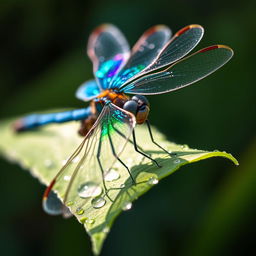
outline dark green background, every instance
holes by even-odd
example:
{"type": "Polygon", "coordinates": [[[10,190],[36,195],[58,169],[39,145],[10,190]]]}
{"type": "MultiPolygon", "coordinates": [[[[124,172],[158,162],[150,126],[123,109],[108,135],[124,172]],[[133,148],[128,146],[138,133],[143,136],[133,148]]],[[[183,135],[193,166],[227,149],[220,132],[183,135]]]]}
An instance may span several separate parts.
{"type": "MultiPolygon", "coordinates": [[[[149,26],[161,23],[170,26],[174,32],[188,24],[197,23],[205,27],[206,33],[198,49],[217,43],[226,44],[235,50],[235,57],[219,71],[193,86],[170,94],[149,97],[151,104],[150,120],[172,141],[200,149],[212,150],[216,149],[230,151],[240,162],[240,167],[234,167],[229,161],[222,159],[213,159],[187,166],[166,179],[135,203],[133,209],[122,214],[117,220],[104,246],[102,255],[233,255],[249,255],[251,249],[255,249],[255,195],[256,189],[255,92],[255,1],[204,1],[200,0],[150,1],[92,1],[28,0],[24,1],[12,0],[0,0],[0,7],[0,80],[1,90],[0,111],[1,119],[37,110],[62,107],[83,107],[84,103],[77,100],[74,95],[77,86],[87,79],[92,78],[92,67],[86,55],[86,43],[89,34],[94,27],[104,22],[113,23],[123,31],[132,45],[149,26]]],[[[74,219],[65,220],[60,217],[48,217],[41,209],[41,198],[44,188],[26,172],[16,165],[11,165],[1,158],[0,165],[0,187],[2,204],[0,214],[0,255],[91,255],[90,240],[82,228],[74,219]]]]}

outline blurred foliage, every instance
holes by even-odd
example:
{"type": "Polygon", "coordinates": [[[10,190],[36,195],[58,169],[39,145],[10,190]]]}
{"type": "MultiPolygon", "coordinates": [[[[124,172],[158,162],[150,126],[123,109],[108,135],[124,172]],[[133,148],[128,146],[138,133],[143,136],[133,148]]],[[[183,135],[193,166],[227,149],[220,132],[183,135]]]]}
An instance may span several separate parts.
{"type": "MultiPolygon", "coordinates": [[[[188,88],[169,94],[150,97],[151,107],[150,119],[170,140],[196,148],[225,150],[234,154],[240,160],[240,166],[234,170],[231,164],[221,159],[209,160],[193,166],[184,167],[181,171],[164,180],[150,192],[134,205],[133,209],[120,217],[113,227],[101,255],[210,255],[214,252],[219,255],[248,255],[255,242],[255,203],[253,199],[256,167],[255,148],[255,111],[254,60],[253,51],[255,44],[255,1],[210,1],[194,0],[170,1],[164,0],[154,1],[81,1],[40,0],[36,1],[0,0],[0,26],[2,34],[0,45],[0,79],[1,91],[0,114],[2,118],[42,109],[65,107],[82,107],[84,103],[78,101],[74,96],[77,86],[85,80],[92,77],[92,67],[85,53],[87,38],[93,28],[103,22],[113,23],[123,30],[132,45],[143,31],[152,25],[162,23],[170,26],[174,32],[185,25],[192,23],[197,23],[205,26],[206,32],[199,48],[218,43],[227,44],[234,49],[235,55],[231,62],[211,76],[188,88]]],[[[1,209],[0,249],[3,255],[90,255],[90,244],[84,236],[82,226],[77,225],[74,220],[64,220],[47,216],[41,211],[41,196],[44,189],[38,182],[27,175],[18,167],[0,160],[1,178],[1,190],[8,207],[1,209]]]]}

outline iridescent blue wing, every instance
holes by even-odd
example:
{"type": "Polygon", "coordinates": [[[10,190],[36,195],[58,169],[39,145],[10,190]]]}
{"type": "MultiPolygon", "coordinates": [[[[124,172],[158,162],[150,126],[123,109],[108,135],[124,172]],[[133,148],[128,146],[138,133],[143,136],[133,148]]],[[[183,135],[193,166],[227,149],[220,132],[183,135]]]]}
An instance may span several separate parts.
{"type": "Polygon", "coordinates": [[[143,70],[149,66],[157,57],[164,46],[169,40],[171,36],[171,32],[169,28],[163,25],[158,25],[152,27],[145,32],[140,38],[134,46],[131,52],[131,56],[125,65],[118,73],[109,86],[109,88],[118,88],[124,83],[131,78],[135,78],[137,74],[138,74],[143,70]]]}
{"type": "MultiPolygon", "coordinates": [[[[83,141],[56,176],[47,189],[44,195],[44,205],[46,205],[51,191],[56,189],[65,190],[64,203],[70,208],[72,212],[76,212],[82,217],[86,217],[86,210],[93,208],[92,201],[93,199],[101,195],[103,197],[101,202],[104,205],[107,199],[104,195],[112,186],[116,186],[109,179],[108,175],[117,159],[123,150],[135,126],[135,116],[111,103],[104,106],[104,107],[96,122],[83,141]]],[[[123,172],[121,179],[125,181],[130,178],[128,172],[123,172]]]]}
{"type": "Polygon", "coordinates": [[[81,100],[85,101],[89,101],[94,98],[98,96],[101,92],[101,91],[96,81],[97,80],[90,80],[85,82],[81,85],[80,85],[76,92],[76,97],[81,100]]]}
{"type": "Polygon", "coordinates": [[[93,31],[89,38],[87,50],[88,55],[93,63],[93,67],[94,73],[96,80],[99,85],[103,90],[107,88],[114,75],[115,75],[125,63],[129,57],[130,53],[130,49],[128,44],[125,38],[118,28],[110,24],[104,24],[97,28],[93,31]]]}
{"type": "MultiPolygon", "coordinates": [[[[142,69],[133,76],[124,72],[120,71],[120,75],[118,74],[116,80],[115,78],[114,83],[121,83],[118,81],[123,81],[119,87],[122,88],[124,87],[132,81],[153,71],[158,70],[177,61],[186,55],[198,44],[202,37],[204,32],[203,28],[199,25],[190,25],[185,27],[179,31],[160,49],[154,59],[149,62],[147,66],[142,69]]],[[[131,68],[132,71],[135,68],[131,68]]]]}
{"type": "Polygon", "coordinates": [[[155,73],[150,74],[140,78],[123,87],[121,91],[126,93],[137,94],[149,95],[165,93],[179,89],[189,85],[202,79],[208,75],[212,73],[229,61],[233,55],[233,50],[227,46],[221,45],[215,45],[200,50],[197,52],[169,66],[162,71],[155,73]]]}

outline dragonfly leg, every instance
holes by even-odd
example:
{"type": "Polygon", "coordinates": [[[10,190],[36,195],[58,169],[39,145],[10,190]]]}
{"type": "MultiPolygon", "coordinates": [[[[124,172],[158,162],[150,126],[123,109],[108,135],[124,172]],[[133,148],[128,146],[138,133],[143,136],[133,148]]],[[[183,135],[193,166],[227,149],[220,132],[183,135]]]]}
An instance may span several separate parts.
{"type": "Polygon", "coordinates": [[[139,151],[137,146],[135,133],[135,129],[133,129],[132,136],[133,134],[133,139],[135,151],[139,153],[145,157],[149,159],[157,165],[157,167],[161,168],[161,167],[156,160],[155,160],[146,154],[141,151],[139,151]]]}
{"type": "Polygon", "coordinates": [[[149,120],[146,120],[146,122],[150,136],[152,142],[161,149],[169,155],[173,155],[169,152],[156,142],[155,142],[151,128],[151,126],[149,120]]]}
{"type": "Polygon", "coordinates": [[[110,133],[109,135],[109,139],[112,152],[116,159],[125,167],[129,174],[131,178],[134,185],[136,184],[136,182],[133,177],[127,165],[125,165],[125,164],[117,155],[115,151],[113,143],[111,137],[110,133]]]}
{"type": "MultiPolygon", "coordinates": [[[[113,128],[119,135],[125,139],[126,139],[126,136],[124,134],[114,127],[113,128]]],[[[129,137],[128,141],[129,143],[134,144],[134,143],[129,137]]],[[[140,151],[144,151],[143,150],[138,144],[137,147],[140,151]]]]}
{"type": "Polygon", "coordinates": [[[105,191],[105,193],[108,198],[111,202],[113,201],[108,195],[108,191],[106,186],[104,174],[104,170],[101,163],[100,159],[101,147],[101,139],[99,142],[97,154],[97,160],[101,171],[102,177],[103,186],[105,191]]]}

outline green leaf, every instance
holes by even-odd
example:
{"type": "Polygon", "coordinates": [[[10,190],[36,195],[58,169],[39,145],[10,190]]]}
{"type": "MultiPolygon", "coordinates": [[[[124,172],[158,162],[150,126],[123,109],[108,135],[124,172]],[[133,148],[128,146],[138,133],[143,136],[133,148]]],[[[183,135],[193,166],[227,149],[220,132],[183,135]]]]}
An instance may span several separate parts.
{"type": "MultiPolygon", "coordinates": [[[[151,155],[162,167],[160,168],[147,159],[141,157],[134,149],[132,144],[128,143],[120,158],[129,166],[134,178],[136,179],[136,185],[133,185],[127,171],[122,168],[118,168],[119,178],[113,181],[109,182],[112,189],[109,190],[108,196],[104,196],[106,203],[103,207],[96,209],[92,207],[90,202],[86,204],[83,210],[79,212],[71,208],[72,212],[90,235],[92,241],[94,254],[99,254],[101,250],[103,243],[115,219],[123,210],[127,210],[132,206],[132,202],[158,183],[158,181],[174,172],[184,165],[212,157],[218,156],[227,158],[237,165],[237,160],[231,155],[225,152],[216,151],[210,152],[201,150],[191,149],[186,145],[179,145],[166,141],[165,137],[153,128],[155,140],[162,146],[175,154],[172,157],[163,152],[151,142],[147,129],[144,125],[138,125],[136,128],[138,143],[143,148],[144,152],[151,155]]],[[[1,136],[0,141],[0,153],[10,160],[20,164],[22,168],[30,170],[31,174],[39,179],[43,184],[48,185],[66,160],[75,150],[80,144],[83,139],[77,135],[79,123],[75,122],[59,125],[49,125],[43,128],[33,131],[16,134],[11,128],[14,119],[2,121],[0,125],[1,136]]],[[[63,180],[62,184],[58,184],[57,191],[58,196],[63,199],[65,192],[67,181],[63,180]]]]}

